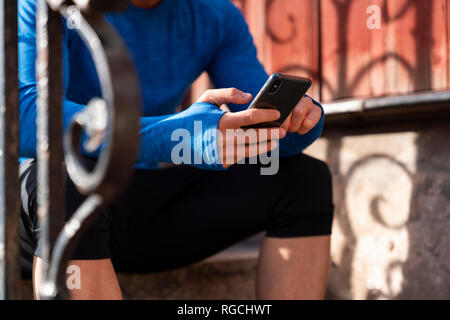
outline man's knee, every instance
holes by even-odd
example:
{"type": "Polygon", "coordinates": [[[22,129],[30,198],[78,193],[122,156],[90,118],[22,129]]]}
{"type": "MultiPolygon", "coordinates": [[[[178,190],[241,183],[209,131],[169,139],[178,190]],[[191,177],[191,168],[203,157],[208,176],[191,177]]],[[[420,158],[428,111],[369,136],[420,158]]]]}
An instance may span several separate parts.
{"type": "Polygon", "coordinates": [[[281,237],[294,237],[328,235],[331,233],[331,227],[333,219],[332,181],[330,171],[327,164],[321,161],[305,155],[289,158],[282,162],[280,169],[280,182],[283,186],[284,192],[277,205],[277,209],[268,232],[268,236],[281,237]]]}
{"type": "Polygon", "coordinates": [[[311,200],[317,199],[321,205],[327,202],[332,203],[332,178],[330,170],[327,163],[303,154],[298,156],[287,159],[281,163],[281,168],[285,179],[293,190],[306,196],[304,198],[311,200]]]}

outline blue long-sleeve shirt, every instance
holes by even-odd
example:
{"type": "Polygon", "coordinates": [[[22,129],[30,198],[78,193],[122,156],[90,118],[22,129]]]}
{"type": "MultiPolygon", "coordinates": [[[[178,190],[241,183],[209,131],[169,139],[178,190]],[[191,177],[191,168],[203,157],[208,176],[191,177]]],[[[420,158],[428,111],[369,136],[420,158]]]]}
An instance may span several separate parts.
{"type": "MultiPolygon", "coordinates": [[[[130,4],[126,12],[105,14],[105,18],[123,38],[134,60],[142,90],[141,145],[136,164],[141,167],[156,168],[159,162],[171,162],[171,151],[178,142],[170,139],[174,130],[182,128],[189,130],[193,141],[198,141],[208,129],[216,129],[223,112],[211,104],[197,104],[178,114],[174,113],[191,84],[203,71],[207,71],[216,88],[236,87],[255,96],[268,77],[257,57],[257,52],[245,21],[238,9],[228,0],[163,0],[161,4],[152,9],[142,9],[130,4]],[[194,121],[202,121],[202,131],[194,130],[194,121]]],[[[34,158],[36,151],[36,79],[35,70],[36,48],[36,0],[19,0],[19,73],[20,95],[20,156],[34,158]]],[[[91,98],[102,96],[99,83],[91,56],[75,30],[71,30],[63,23],[63,80],[64,88],[63,111],[63,124],[66,129],[72,116],[83,108],[91,98]]],[[[320,136],[324,122],[323,117],[320,121],[307,135],[289,134],[280,143],[280,156],[290,156],[300,153],[320,136]]],[[[192,142],[191,154],[210,159],[209,163],[191,164],[200,168],[217,170],[224,169],[218,162],[217,143],[213,141],[208,147],[192,142]]],[[[244,110],[249,105],[228,105],[233,112],[244,110]]]]}

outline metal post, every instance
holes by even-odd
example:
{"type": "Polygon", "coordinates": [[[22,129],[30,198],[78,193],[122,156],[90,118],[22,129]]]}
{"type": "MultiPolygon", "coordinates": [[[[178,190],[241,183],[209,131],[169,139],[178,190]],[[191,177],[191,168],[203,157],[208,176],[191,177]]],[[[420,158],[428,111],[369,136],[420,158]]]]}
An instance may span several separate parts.
{"type": "Polygon", "coordinates": [[[45,0],[39,0],[37,12],[37,81],[38,87],[37,110],[37,136],[38,142],[37,146],[38,180],[38,214],[41,226],[40,240],[43,246],[44,278],[47,273],[48,267],[47,263],[51,255],[51,249],[63,225],[65,216],[64,198],[65,192],[63,174],[62,120],[62,50],[61,19],[60,15],[49,8],[45,0]]]}
{"type": "Polygon", "coordinates": [[[0,299],[16,299],[20,298],[18,287],[20,279],[19,242],[19,221],[20,217],[18,175],[19,134],[18,115],[19,108],[18,95],[18,68],[17,23],[17,1],[9,0],[0,0],[0,41],[1,45],[0,54],[0,66],[1,70],[0,91],[0,171],[0,245],[0,299]]]}
{"type": "MultiPolygon", "coordinates": [[[[38,94],[36,103],[37,107],[38,212],[40,227],[40,243],[42,247],[43,273],[41,298],[67,298],[64,285],[65,266],[79,237],[98,213],[98,208],[114,198],[129,178],[138,148],[139,112],[140,102],[130,107],[128,96],[113,95],[119,88],[118,77],[124,75],[115,65],[108,63],[110,55],[102,49],[106,38],[113,38],[125,55],[125,61],[131,70],[130,91],[133,95],[138,95],[139,87],[133,65],[124,45],[103,18],[97,14],[91,21],[93,28],[83,19],[78,31],[90,48],[98,71],[104,100],[92,100],[86,108],[75,116],[66,139],[66,161],[68,165],[68,172],[78,189],[89,197],[78,209],[70,220],[64,225],[65,216],[63,156],[62,99],[63,92],[62,75],[62,37],[61,14],[67,18],[70,13],[63,0],[37,0],[36,26],[37,52],[36,75],[38,94]],[[99,136],[105,134],[106,142],[93,173],[86,171],[75,149],[80,145],[81,133],[84,129],[99,136]],[[96,123],[108,123],[107,127],[97,127],[96,123]]],[[[18,173],[19,137],[18,41],[17,32],[17,0],[0,0],[0,299],[19,299],[20,264],[19,259],[19,231],[20,211],[18,173]]],[[[86,6],[103,10],[124,9],[128,0],[90,0],[86,6]]]]}
{"type": "MultiPolygon", "coordinates": [[[[76,6],[67,7],[63,2],[40,0],[38,15],[38,87],[39,91],[38,146],[38,159],[42,159],[38,168],[39,180],[38,189],[42,188],[40,198],[41,240],[46,248],[44,277],[40,294],[43,299],[59,299],[68,297],[64,283],[66,265],[81,235],[93,221],[101,206],[112,200],[122,188],[131,175],[131,170],[138,149],[139,111],[140,101],[130,107],[127,97],[115,94],[119,89],[119,75],[124,76],[123,71],[119,71],[114,64],[108,61],[111,57],[104,45],[110,43],[109,39],[114,39],[115,49],[123,52],[123,61],[128,65],[130,72],[130,92],[139,97],[139,86],[132,62],[124,44],[115,32],[99,14],[92,14],[90,21],[85,20],[76,6]],[[61,33],[60,25],[55,22],[59,14],[66,18],[78,33],[89,49],[98,73],[103,99],[92,99],[85,108],[74,116],[65,137],[65,160],[68,174],[80,192],[89,196],[86,200],[75,212],[62,228],[58,219],[63,219],[62,195],[57,199],[52,191],[53,187],[58,188],[62,183],[55,183],[61,176],[53,177],[54,173],[62,173],[60,153],[61,133],[62,114],[57,112],[57,105],[61,111],[61,87],[54,87],[60,83],[61,67],[61,38],[54,40],[54,36],[61,33]],[[105,137],[104,144],[95,167],[91,172],[86,170],[80,157],[79,149],[83,129],[87,133],[90,139],[87,145],[92,146],[102,142],[97,137],[105,137]],[[52,233],[60,230],[56,237],[47,235],[52,233]],[[60,203],[52,207],[59,199],[60,203]],[[54,122],[58,124],[49,128],[54,122]],[[43,3],[49,3],[50,8],[43,3]],[[54,14],[55,20],[51,21],[54,14]]],[[[87,7],[95,11],[95,7],[108,4],[103,10],[126,7],[127,0],[103,1],[90,1],[87,7]]]]}

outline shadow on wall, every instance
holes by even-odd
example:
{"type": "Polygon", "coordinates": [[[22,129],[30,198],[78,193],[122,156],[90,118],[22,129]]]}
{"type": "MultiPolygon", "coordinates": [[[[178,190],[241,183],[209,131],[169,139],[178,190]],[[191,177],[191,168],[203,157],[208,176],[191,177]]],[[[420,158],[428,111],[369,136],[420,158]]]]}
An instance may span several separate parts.
{"type": "Polygon", "coordinates": [[[404,263],[404,277],[408,280],[404,283],[402,291],[398,294],[398,298],[405,299],[421,298],[430,299],[450,299],[450,236],[449,232],[450,228],[450,120],[440,126],[432,126],[419,134],[417,138],[417,171],[414,175],[414,187],[411,200],[411,212],[407,227],[409,233],[410,245],[408,257],[408,263],[404,263]]]}
{"type": "Polygon", "coordinates": [[[354,136],[355,132],[329,132],[325,154],[334,178],[334,194],[336,205],[336,216],[333,231],[333,265],[330,277],[329,298],[354,299],[450,299],[450,236],[448,232],[450,225],[450,148],[445,148],[450,138],[450,127],[449,123],[435,121],[430,127],[411,123],[394,129],[386,127],[366,136],[354,136]]]}
{"type": "MultiPolygon", "coordinates": [[[[383,124],[375,128],[362,125],[358,128],[327,132],[328,139],[324,157],[330,165],[334,178],[334,193],[336,205],[336,215],[333,239],[333,264],[330,287],[330,298],[359,299],[450,299],[450,193],[450,126],[448,120],[428,122],[383,124]]],[[[388,54],[362,68],[352,82],[348,83],[348,43],[349,13],[354,0],[339,1],[333,0],[327,3],[332,4],[340,22],[336,29],[339,57],[337,75],[340,86],[330,93],[334,99],[353,95],[355,89],[367,73],[377,65],[391,59],[403,66],[412,80],[413,92],[432,88],[433,11],[440,2],[434,0],[430,5],[422,1],[404,0],[393,17],[389,15],[387,1],[381,1],[384,24],[395,22],[414,9],[416,25],[411,31],[415,40],[414,64],[410,64],[396,53],[388,54]]]]}

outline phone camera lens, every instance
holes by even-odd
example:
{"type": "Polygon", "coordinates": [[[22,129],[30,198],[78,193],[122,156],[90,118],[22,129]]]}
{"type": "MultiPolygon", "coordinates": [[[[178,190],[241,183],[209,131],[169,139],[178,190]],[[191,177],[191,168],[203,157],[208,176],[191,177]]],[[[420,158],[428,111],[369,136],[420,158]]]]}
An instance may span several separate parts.
{"type": "Polygon", "coordinates": [[[269,91],[270,93],[274,93],[278,90],[281,85],[282,81],[279,79],[277,80],[276,80],[272,86],[269,91]]]}

